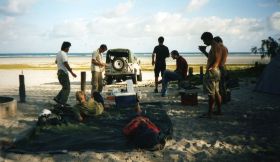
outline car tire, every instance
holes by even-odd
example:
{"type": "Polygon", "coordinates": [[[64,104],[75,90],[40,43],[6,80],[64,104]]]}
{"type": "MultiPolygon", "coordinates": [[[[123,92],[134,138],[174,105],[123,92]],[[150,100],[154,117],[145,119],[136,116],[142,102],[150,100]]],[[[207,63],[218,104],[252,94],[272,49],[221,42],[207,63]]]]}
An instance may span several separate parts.
{"type": "Polygon", "coordinates": [[[135,68],[134,70],[134,74],[132,74],[132,78],[133,84],[137,84],[137,73],[135,72],[137,72],[135,68]]]}
{"type": "Polygon", "coordinates": [[[137,84],[137,77],[134,73],[132,76],[132,78],[133,84],[137,84]]]}
{"type": "Polygon", "coordinates": [[[142,81],[142,71],[140,69],[140,73],[141,74],[137,75],[137,81],[142,81]]]}
{"type": "Polygon", "coordinates": [[[107,85],[108,85],[112,84],[113,80],[114,79],[110,76],[108,76],[106,80],[107,85]]]}
{"type": "Polygon", "coordinates": [[[121,71],[125,68],[126,64],[124,59],[120,57],[115,57],[112,62],[112,64],[113,68],[117,71],[121,71]]]}

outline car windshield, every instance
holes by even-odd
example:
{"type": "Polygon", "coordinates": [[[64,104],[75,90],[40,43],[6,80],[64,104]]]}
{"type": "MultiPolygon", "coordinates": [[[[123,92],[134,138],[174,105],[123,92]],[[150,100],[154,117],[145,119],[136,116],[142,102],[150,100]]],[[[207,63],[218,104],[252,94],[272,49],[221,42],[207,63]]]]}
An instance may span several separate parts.
{"type": "Polygon", "coordinates": [[[113,58],[118,57],[124,57],[128,59],[128,62],[131,62],[131,54],[129,50],[119,49],[115,50],[108,50],[107,54],[106,55],[106,63],[110,63],[111,62],[113,58]]]}

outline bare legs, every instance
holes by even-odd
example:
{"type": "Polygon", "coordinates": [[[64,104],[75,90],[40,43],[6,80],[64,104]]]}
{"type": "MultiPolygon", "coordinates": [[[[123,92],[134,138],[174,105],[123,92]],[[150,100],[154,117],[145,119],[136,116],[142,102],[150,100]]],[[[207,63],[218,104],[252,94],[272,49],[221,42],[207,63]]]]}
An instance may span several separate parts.
{"type": "Polygon", "coordinates": [[[219,115],[221,115],[222,111],[221,113],[222,98],[220,94],[218,93],[217,92],[215,98],[216,96],[216,100],[217,110],[218,108],[217,113],[219,115]]]}
{"type": "Polygon", "coordinates": [[[209,98],[208,102],[209,108],[208,113],[208,117],[212,117],[210,116],[212,115],[214,111],[215,103],[216,103],[218,111],[217,109],[217,112],[215,112],[216,115],[220,115],[222,114],[221,111],[221,107],[222,101],[221,97],[219,93],[215,93],[215,97],[214,95],[210,95],[208,96],[209,98]]]}
{"type": "Polygon", "coordinates": [[[154,92],[157,93],[158,93],[158,77],[155,77],[155,88],[154,92]]]}

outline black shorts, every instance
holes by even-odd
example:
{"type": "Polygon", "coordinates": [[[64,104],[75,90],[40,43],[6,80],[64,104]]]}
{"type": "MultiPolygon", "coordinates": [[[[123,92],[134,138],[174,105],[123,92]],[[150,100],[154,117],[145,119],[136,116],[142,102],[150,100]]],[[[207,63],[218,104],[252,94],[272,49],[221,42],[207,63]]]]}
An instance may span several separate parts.
{"type": "Polygon", "coordinates": [[[166,65],[161,65],[159,66],[155,65],[154,72],[155,73],[155,77],[159,77],[159,73],[161,73],[161,76],[163,76],[163,74],[166,69],[166,65]]]}

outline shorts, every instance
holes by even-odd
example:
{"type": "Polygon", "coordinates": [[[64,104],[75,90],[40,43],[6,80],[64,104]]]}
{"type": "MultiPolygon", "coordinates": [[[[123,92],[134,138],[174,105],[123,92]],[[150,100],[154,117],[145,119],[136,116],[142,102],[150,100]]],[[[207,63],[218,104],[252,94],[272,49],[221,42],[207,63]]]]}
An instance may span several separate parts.
{"type": "Polygon", "coordinates": [[[220,74],[220,70],[218,69],[211,69],[213,70],[208,70],[205,75],[204,80],[205,89],[209,96],[210,95],[216,95],[214,94],[219,93],[219,88],[220,74]]]}
{"type": "Polygon", "coordinates": [[[159,73],[161,73],[161,78],[163,76],[164,72],[166,69],[166,65],[155,65],[154,71],[155,77],[159,77],[159,73]]]}

